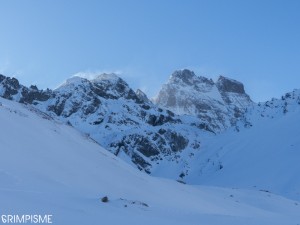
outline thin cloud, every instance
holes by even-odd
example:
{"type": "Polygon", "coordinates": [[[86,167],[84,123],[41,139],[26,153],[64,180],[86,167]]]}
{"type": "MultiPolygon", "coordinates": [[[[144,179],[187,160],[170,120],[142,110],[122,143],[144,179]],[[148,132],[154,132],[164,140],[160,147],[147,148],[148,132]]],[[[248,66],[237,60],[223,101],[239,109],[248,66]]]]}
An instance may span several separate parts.
{"type": "Polygon", "coordinates": [[[76,76],[88,79],[89,80],[96,78],[97,76],[105,73],[108,74],[113,74],[111,73],[118,75],[118,76],[122,75],[122,71],[120,70],[97,70],[95,71],[84,71],[78,72],[72,75],[72,77],[76,76]]]}

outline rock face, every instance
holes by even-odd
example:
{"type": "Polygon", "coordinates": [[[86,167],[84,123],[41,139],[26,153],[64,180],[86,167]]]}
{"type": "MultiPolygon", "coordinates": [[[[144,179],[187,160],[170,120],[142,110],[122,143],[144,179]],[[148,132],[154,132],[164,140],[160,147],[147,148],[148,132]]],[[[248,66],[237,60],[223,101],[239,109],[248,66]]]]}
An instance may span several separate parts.
{"type": "Polygon", "coordinates": [[[246,93],[244,89],[244,85],[241,83],[235,80],[230,79],[222,76],[221,75],[216,83],[216,85],[225,103],[229,105],[234,105],[238,108],[243,110],[250,105],[251,105],[252,102],[250,98],[246,93]]]}
{"type": "Polygon", "coordinates": [[[133,91],[124,80],[114,74],[102,74],[91,80],[80,77],[72,77],[55,90],[39,90],[36,86],[26,87],[20,84],[17,79],[0,75],[0,96],[12,100],[26,104],[45,113],[50,116],[70,125],[86,134],[108,150],[146,172],[160,174],[166,164],[177,169],[172,172],[175,179],[183,178],[187,173],[191,161],[201,147],[201,137],[211,135],[232,125],[243,113],[244,107],[251,102],[250,98],[246,95],[242,84],[221,76],[216,83],[210,79],[203,77],[197,77],[191,70],[176,71],[171,77],[169,81],[160,92],[154,105],[141,90],[133,91]]]}
{"type": "Polygon", "coordinates": [[[245,92],[243,84],[237,81],[221,76],[219,78],[216,83],[212,80],[207,78],[195,75],[195,73],[187,69],[176,71],[172,74],[167,83],[163,86],[158,95],[153,101],[159,106],[170,110],[180,115],[185,114],[197,116],[200,119],[212,130],[216,132],[222,131],[231,126],[233,126],[243,113],[248,106],[252,104],[250,97],[245,92]]]}
{"type": "Polygon", "coordinates": [[[217,86],[220,92],[225,93],[230,93],[244,94],[242,95],[246,94],[244,88],[243,84],[237,81],[221,76],[220,76],[217,82],[217,86]]]}
{"type": "Polygon", "coordinates": [[[28,88],[22,85],[20,85],[18,80],[14,78],[12,78],[6,77],[0,74],[0,96],[10,100],[14,100],[20,102],[20,103],[33,104],[34,101],[45,101],[52,97],[52,91],[48,89],[46,91],[40,90],[39,91],[37,87],[33,85],[32,85],[28,88]]]}

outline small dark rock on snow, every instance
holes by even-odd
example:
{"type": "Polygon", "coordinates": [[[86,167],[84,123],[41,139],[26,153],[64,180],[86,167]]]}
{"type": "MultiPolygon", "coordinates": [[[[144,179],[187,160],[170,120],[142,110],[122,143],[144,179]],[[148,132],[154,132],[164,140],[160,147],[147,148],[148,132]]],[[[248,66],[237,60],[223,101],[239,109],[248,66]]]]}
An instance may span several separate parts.
{"type": "Polygon", "coordinates": [[[101,201],[105,203],[109,201],[107,196],[105,196],[101,198],[101,201]]]}

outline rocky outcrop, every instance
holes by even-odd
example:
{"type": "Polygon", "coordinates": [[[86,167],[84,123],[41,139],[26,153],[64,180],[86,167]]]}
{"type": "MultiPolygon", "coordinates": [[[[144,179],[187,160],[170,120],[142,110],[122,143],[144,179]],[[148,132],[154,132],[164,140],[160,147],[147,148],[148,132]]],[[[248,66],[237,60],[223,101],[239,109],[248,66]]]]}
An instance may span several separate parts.
{"type": "Polygon", "coordinates": [[[248,106],[252,104],[250,97],[245,92],[243,84],[237,81],[222,76],[221,75],[216,83],[211,79],[200,76],[196,76],[194,72],[186,69],[183,70],[175,71],[170,77],[168,81],[161,89],[154,102],[159,106],[170,110],[180,115],[185,114],[199,117],[207,127],[215,132],[222,131],[235,124],[248,106]]]}
{"type": "Polygon", "coordinates": [[[235,80],[227,78],[223,76],[220,76],[216,84],[220,92],[227,93],[229,92],[241,94],[246,94],[244,89],[244,85],[241,83],[235,80]]]}
{"type": "Polygon", "coordinates": [[[30,104],[34,104],[34,101],[45,101],[52,97],[52,91],[48,89],[44,91],[43,90],[39,90],[36,86],[32,85],[28,88],[24,86],[19,84],[19,82],[16,78],[4,77],[6,76],[0,74],[0,96],[10,100],[14,100],[19,102],[21,103],[30,104]]]}
{"type": "Polygon", "coordinates": [[[232,79],[227,78],[223,76],[220,76],[217,81],[216,84],[217,87],[222,96],[223,99],[226,104],[236,106],[237,109],[242,110],[249,106],[249,103],[253,102],[251,101],[250,97],[246,93],[244,89],[244,85],[242,83],[232,79]]]}

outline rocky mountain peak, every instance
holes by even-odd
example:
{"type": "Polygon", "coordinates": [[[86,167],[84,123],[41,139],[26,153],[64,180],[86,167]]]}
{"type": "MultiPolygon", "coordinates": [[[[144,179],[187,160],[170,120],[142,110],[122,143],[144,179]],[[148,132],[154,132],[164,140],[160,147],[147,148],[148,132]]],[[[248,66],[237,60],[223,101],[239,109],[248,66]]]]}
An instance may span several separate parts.
{"type": "Polygon", "coordinates": [[[70,78],[69,78],[57,88],[54,90],[62,90],[68,88],[73,88],[79,86],[84,85],[90,82],[89,81],[89,80],[85,78],[78,76],[74,76],[70,78]]]}
{"type": "Polygon", "coordinates": [[[99,75],[95,78],[91,80],[92,85],[93,83],[94,89],[98,92],[104,91],[105,93],[110,95],[110,97],[114,98],[118,98],[122,97],[136,99],[136,96],[134,92],[124,80],[117,75],[113,73],[107,74],[109,73],[104,73],[99,75]]]}
{"type": "Polygon", "coordinates": [[[52,95],[52,91],[48,89],[44,91],[43,90],[39,90],[36,86],[33,85],[28,88],[20,84],[18,80],[16,78],[12,78],[4,76],[5,75],[0,75],[0,96],[7,99],[17,101],[21,103],[30,104],[35,104],[35,101],[45,101],[49,99],[52,95]]]}
{"type": "Polygon", "coordinates": [[[176,70],[170,77],[169,82],[177,82],[181,81],[187,84],[191,85],[194,78],[195,80],[196,76],[194,72],[190,70],[186,69],[182,69],[184,70],[176,70]]]}
{"type": "Polygon", "coordinates": [[[243,84],[232,79],[220,76],[216,83],[211,79],[204,77],[198,76],[192,71],[186,69],[173,72],[168,82],[164,85],[155,99],[154,102],[161,107],[166,108],[178,114],[184,114],[196,116],[203,120],[204,123],[209,124],[212,130],[216,131],[220,131],[234,125],[238,118],[242,115],[244,110],[252,102],[249,96],[245,92],[243,84]]]}
{"type": "Polygon", "coordinates": [[[221,92],[230,92],[234,93],[245,94],[244,85],[240,82],[223,76],[219,76],[218,80],[216,84],[218,88],[221,92]]]}
{"type": "Polygon", "coordinates": [[[182,70],[177,70],[171,75],[169,80],[168,83],[178,84],[183,83],[184,85],[193,86],[201,84],[206,84],[213,85],[214,83],[211,79],[205,78],[207,77],[198,76],[192,71],[188,69],[184,69],[182,70]]]}
{"type": "Polygon", "coordinates": [[[7,77],[1,74],[0,75],[0,82],[4,85],[8,86],[14,89],[19,89],[20,87],[19,81],[16,78],[12,77],[14,78],[7,77]]]}
{"type": "Polygon", "coordinates": [[[96,98],[100,97],[106,99],[117,99],[121,98],[130,99],[140,103],[140,101],[135,93],[123,79],[113,73],[109,74],[105,73],[99,75],[92,79],[88,79],[80,76],[74,76],[68,79],[61,85],[56,89],[57,96],[61,96],[65,97],[66,95],[75,97],[79,95],[84,96],[88,95],[87,99],[91,98],[96,98]]]}
{"type": "Polygon", "coordinates": [[[90,81],[95,82],[100,82],[104,81],[115,82],[123,81],[119,76],[114,73],[104,73],[99,75],[98,75],[93,79],[90,81]]]}

